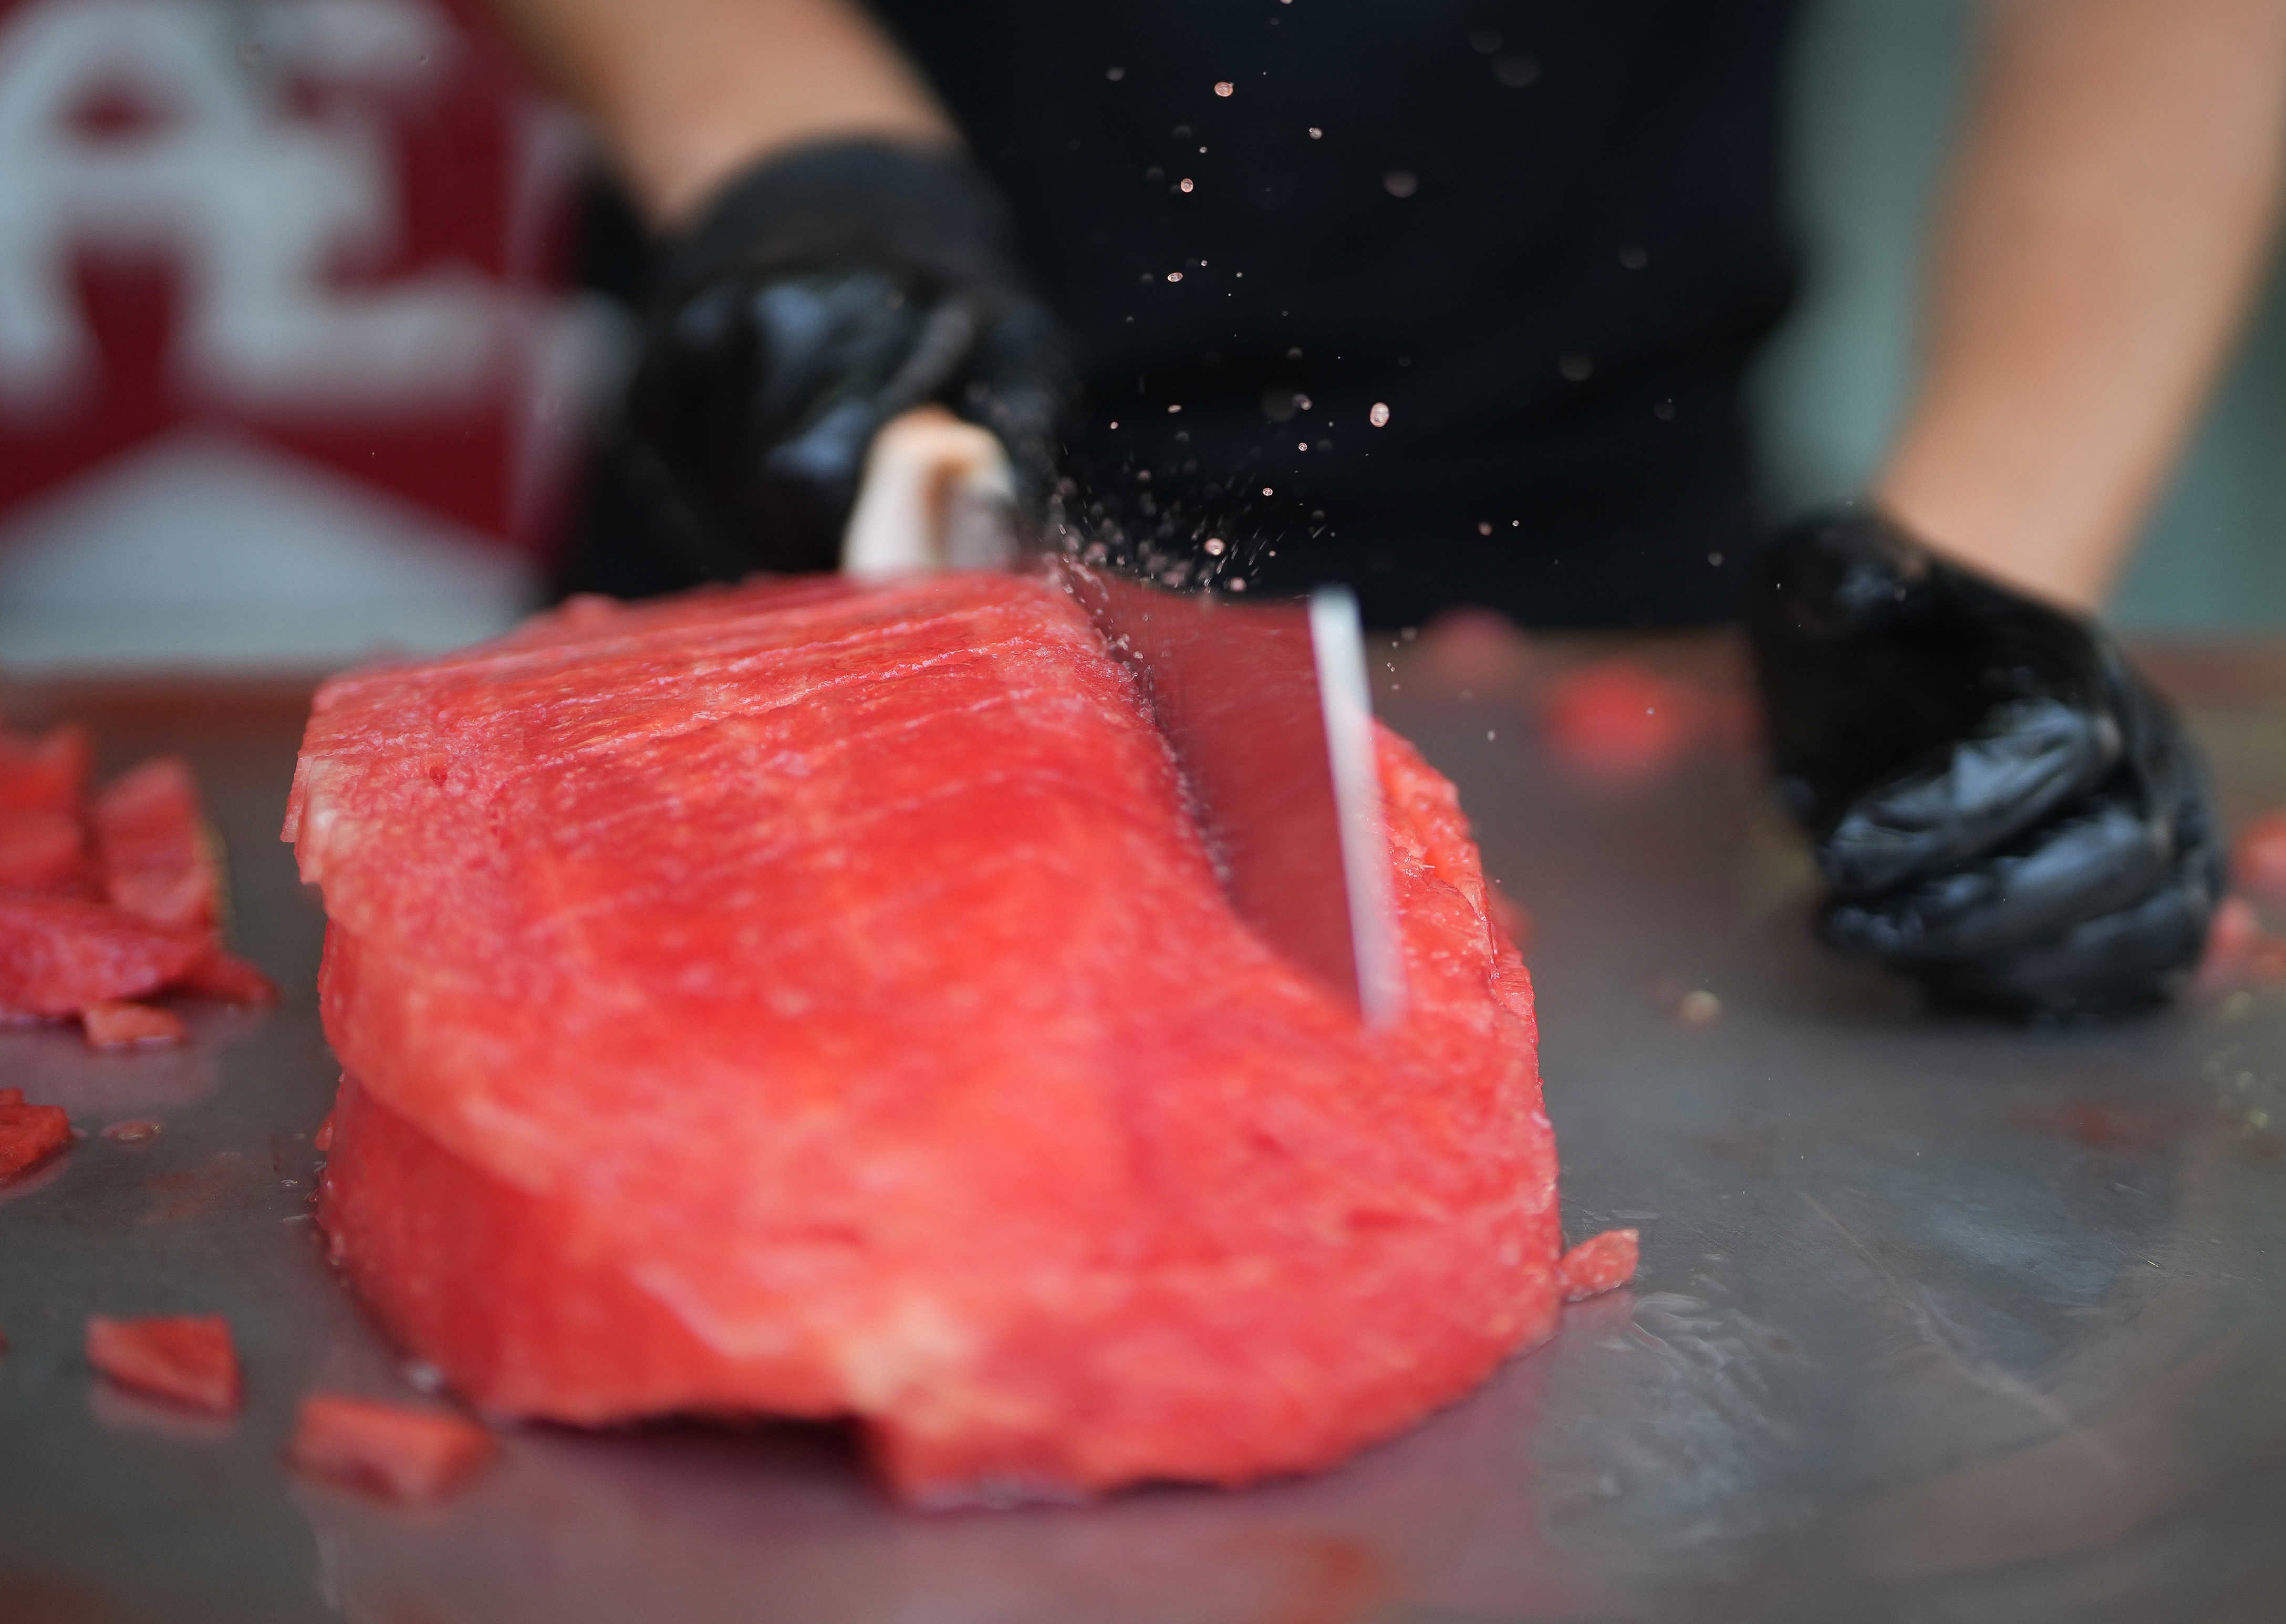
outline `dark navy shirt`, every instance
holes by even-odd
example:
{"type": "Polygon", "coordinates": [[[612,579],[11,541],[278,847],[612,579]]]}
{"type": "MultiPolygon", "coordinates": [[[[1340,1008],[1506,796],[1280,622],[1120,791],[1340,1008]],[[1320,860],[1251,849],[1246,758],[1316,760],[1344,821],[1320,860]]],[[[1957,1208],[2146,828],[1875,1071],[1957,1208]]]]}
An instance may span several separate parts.
{"type": "Polygon", "coordinates": [[[1789,299],[1793,266],[1778,193],[1779,83],[1794,0],[1155,0],[879,1],[878,10],[910,51],[1012,201],[1032,272],[1074,336],[1088,394],[1068,459],[1101,520],[1178,551],[1218,537],[1265,587],[1351,578],[1380,623],[1411,622],[1454,602],[1483,602],[1538,624],[1681,622],[1722,616],[1757,525],[1741,374],[1789,299]]]}

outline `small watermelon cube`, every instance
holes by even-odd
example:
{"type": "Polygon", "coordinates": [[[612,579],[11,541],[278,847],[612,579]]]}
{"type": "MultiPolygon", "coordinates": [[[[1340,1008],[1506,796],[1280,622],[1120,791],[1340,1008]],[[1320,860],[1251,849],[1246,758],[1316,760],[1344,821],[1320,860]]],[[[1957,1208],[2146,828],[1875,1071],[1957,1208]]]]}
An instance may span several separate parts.
{"type": "Polygon", "coordinates": [[[243,1400],[238,1357],[226,1320],[213,1315],[129,1319],[91,1316],[86,1325],[85,1351],[90,1365],[119,1385],[211,1414],[234,1415],[243,1400]]]}
{"type": "Polygon", "coordinates": [[[1617,1289],[1631,1281],[1638,1265],[1639,1234],[1634,1228],[1605,1231],[1565,1251],[1558,1265],[1566,1301],[1576,1301],[1617,1289]]]}
{"type": "Polygon", "coordinates": [[[314,1477],[406,1505],[429,1505],[458,1489],[490,1461],[496,1442],[486,1430],[457,1415],[330,1394],[316,1394],[303,1400],[298,1425],[287,1454],[290,1465],[314,1477]]]}
{"type": "Polygon", "coordinates": [[[79,1012],[87,1043],[91,1048],[108,1051],[180,1044],[187,1035],[187,1027],[179,1016],[167,1010],[130,1001],[107,1001],[94,1004],[79,1012]]]}
{"type": "Polygon", "coordinates": [[[20,1088],[0,1089],[0,1184],[30,1171],[68,1145],[72,1135],[67,1115],[62,1108],[49,1105],[24,1104],[20,1088]]]}

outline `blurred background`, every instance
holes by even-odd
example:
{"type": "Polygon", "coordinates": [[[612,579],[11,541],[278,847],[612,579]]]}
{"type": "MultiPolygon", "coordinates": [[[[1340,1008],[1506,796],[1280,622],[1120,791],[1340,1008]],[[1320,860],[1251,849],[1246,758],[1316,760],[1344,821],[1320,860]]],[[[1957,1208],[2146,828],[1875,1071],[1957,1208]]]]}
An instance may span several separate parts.
{"type": "MultiPolygon", "coordinates": [[[[226,664],[312,670],[384,648],[442,648],[495,631],[538,601],[574,485],[583,438],[624,366],[625,319],[565,288],[585,146],[576,124],[538,98],[462,0],[0,0],[0,666],[18,670],[226,664]]],[[[1860,488],[1904,404],[1912,351],[1917,243],[1962,88],[1967,0],[1816,0],[1793,65],[1793,193],[1809,275],[1804,296],[1755,381],[1770,491],[1780,511],[1860,488]]],[[[2130,633],[2254,633],[2286,619],[2286,280],[2277,277],[2111,608],[2130,633]]]]}

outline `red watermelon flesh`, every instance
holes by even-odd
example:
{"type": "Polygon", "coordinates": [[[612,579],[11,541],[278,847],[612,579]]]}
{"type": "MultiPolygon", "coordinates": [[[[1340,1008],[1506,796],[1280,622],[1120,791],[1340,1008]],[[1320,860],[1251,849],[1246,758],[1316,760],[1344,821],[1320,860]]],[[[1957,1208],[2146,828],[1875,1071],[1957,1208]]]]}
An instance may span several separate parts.
{"type": "Polygon", "coordinates": [[[159,926],[104,904],[74,898],[0,892],[0,1009],[49,1017],[69,1015],[93,1005],[142,997],[163,987],[202,959],[212,949],[204,932],[159,926]]]}
{"type": "Polygon", "coordinates": [[[122,1319],[91,1316],[85,1327],[85,1354],[91,1367],[125,1387],[212,1414],[234,1415],[242,1403],[241,1378],[234,1344],[226,1321],[218,1315],[122,1319]]]}
{"type": "Polygon", "coordinates": [[[1164,746],[1128,678],[1071,601],[1035,580],[956,575],[873,587],[750,587],[621,611],[590,603],[463,656],[336,678],[317,698],[288,822],[304,877],[323,886],[330,923],[320,992],[327,1029],[345,1068],[320,1210],[336,1260],[392,1332],[486,1411],[595,1423],[677,1410],[857,1416],[893,1484],[923,1502],[1082,1492],[1151,1478],[1233,1482],[1322,1465],[1457,1397],[1552,1326],[1561,1294],[1553,1141],[1541,1107],[1529,978],[1495,921],[1453,790],[1392,735],[1381,746],[1414,1006],[1401,1027],[1376,1034],[1245,928],[1224,901],[1164,746]]]}
{"type": "Polygon", "coordinates": [[[173,989],[186,995],[244,1006],[270,1006],[278,1001],[278,989],[260,967],[216,945],[172,982],[173,989]]]}
{"type": "Polygon", "coordinates": [[[88,1045],[99,1050],[118,1050],[178,1044],[187,1037],[188,1028],[181,1017],[169,1011],[126,1000],[92,1004],[79,1013],[88,1045]]]}
{"type": "Polygon", "coordinates": [[[1604,1232],[1568,1250],[1559,1259],[1559,1272],[1567,1300],[1580,1300],[1628,1285],[1636,1272],[1639,1251],[1639,1233],[1631,1227],[1604,1232]]]}
{"type": "Polygon", "coordinates": [[[288,1452],[288,1462],[307,1474],[405,1505],[427,1505],[446,1497],[482,1469],[495,1452],[495,1440],[484,1428],[456,1415],[409,1409],[398,1405],[320,1393],[304,1399],[288,1452]]]}
{"type": "Polygon", "coordinates": [[[0,810],[0,889],[30,891],[46,894],[72,894],[86,889],[85,834],[79,818],[67,810],[39,809],[0,810]]]}
{"type": "Polygon", "coordinates": [[[67,724],[33,739],[0,729],[0,811],[53,811],[76,814],[83,801],[92,760],[91,744],[83,729],[67,724]]]}
{"type": "Polygon", "coordinates": [[[114,904],[136,916],[169,926],[198,927],[214,925],[220,912],[220,875],[204,826],[196,785],[187,764],[176,757],[149,760],[105,787],[93,803],[92,819],[106,894],[114,904]]]}
{"type": "Polygon", "coordinates": [[[70,1143],[71,1131],[67,1114],[59,1106],[24,1103],[20,1088],[0,1089],[0,1183],[4,1183],[43,1163],[70,1143]]]}

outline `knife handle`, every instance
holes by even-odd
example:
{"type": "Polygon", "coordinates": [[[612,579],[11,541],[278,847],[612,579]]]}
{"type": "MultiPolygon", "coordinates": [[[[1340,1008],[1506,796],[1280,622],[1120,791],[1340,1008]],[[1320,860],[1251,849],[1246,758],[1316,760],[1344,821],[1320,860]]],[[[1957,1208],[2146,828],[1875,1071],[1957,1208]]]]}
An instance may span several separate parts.
{"type": "Polygon", "coordinates": [[[997,436],[938,406],[927,405],[903,412],[878,430],[869,449],[861,487],[843,538],[841,572],[863,579],[951,569],[1003,569],[1013,566],[1019,551],[1013,529],[1014,486],[1009,461],[997,436]]]}

